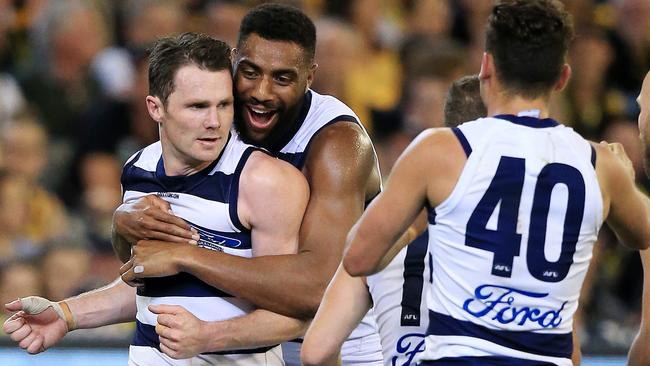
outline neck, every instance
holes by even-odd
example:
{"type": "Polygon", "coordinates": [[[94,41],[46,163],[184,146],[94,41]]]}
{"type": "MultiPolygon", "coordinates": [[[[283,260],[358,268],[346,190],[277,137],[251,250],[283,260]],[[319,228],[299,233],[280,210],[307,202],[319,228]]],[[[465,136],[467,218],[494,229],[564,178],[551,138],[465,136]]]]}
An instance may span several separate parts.
{"type": "Polygon", "coordinates": [[[213,162],[201,162],[200,164],[192,165],[182,163],[174,159],[170,159],[166,157],[163,152],[163,165],[165,169],[165,176],[189,176],[197,173],[209,166],[213,162]]]}
{"type": "Polygon", "coordinates": [[[548,118],[549,116],[549,100],[548,96],[544,96],[534,99],[528,99],[521,97],[523,96],[501,93],[491,100],[487,102],[487,108],[488,116],[507,114],[516,115],[521,112],[532,110],[539,110],[539,119],[548,118]]]}

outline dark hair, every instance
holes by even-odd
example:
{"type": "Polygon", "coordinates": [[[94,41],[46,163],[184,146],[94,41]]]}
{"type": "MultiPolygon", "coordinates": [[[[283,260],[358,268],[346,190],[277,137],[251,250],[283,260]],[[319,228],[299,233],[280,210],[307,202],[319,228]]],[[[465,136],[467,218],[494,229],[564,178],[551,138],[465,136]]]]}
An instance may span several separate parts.
{"type": "Polygon", "coordinates": [[[494,7],[488,21],[486,36],[486,51],[493,55],[497,75],[506,88],[510,91],[528,98],[535,98],[547,93],[559,79],[569,45],[573,37],[573,27],[570,15],[565,11],[562,3],[557,0],[501,0],[494,7]]]}
{"type": "Polygon", "coordinates": [[[149,94],[160,98],[165,106],[169,95],[174,91],[174,78],[177,71],[183,66],[191,64],[210,71],[232,70],[230,56],[230,48],[226,43],[202,34],[188,32],[178,36],[161,38],[153,45],[149,58],[148,78],[149,82],[149,94]]]}
{"type": "Polygon", "coordinates": [[[238,38],[238,46],[240,49],[249,35],[254,33],[267,40],[292,42],[297,44],[302,47],[305,52],[306,57],[306,61],[312,62],[315,54],[316,36],[316,31],[315,26],[311,19],[299,9],[288,5],[278,4],[264,4],[254,8],[247,13],[241,22],[238,38]]]}
{"type": "Polygon", "coordinates": [[[447,93],[444,108],[444,124],[448,127],[455,127],[464,122],[470,121],[487,116],[487,111],[480,95],[480,83],[478,75],[464,76],[454,81],[447,93]]]}

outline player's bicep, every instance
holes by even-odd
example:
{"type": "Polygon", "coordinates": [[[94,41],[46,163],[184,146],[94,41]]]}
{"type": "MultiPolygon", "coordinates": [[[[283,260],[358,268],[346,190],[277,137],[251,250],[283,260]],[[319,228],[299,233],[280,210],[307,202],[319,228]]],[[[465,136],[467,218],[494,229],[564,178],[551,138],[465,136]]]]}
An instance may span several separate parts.
{"type": "Polygon", "coordinates": [[[256,164],[258,170],[247,179],[244,196],[248,219],[251,226],[252,247],[254,256],[258,256],[296,253],[298,246],[298,234],[309,196],[309,188],[303,175],[293,167],[281,161],[269,158],[262,164],[256,164]]]}
{"type": "Polygon", "coordinates": [[[423,172],[423,167],[426,163],[422,155],[427,153],[419,142],[415,140],[405,151],[397,161],[388,179],[384,189],[367,209],[359,223],[359,232],[364,232],[372,233],[383,240],[388,240],[393,244],[399,237],[414,220],[426,201],[426,176],[423,172]]]}
{"type": "Polygon", "coordinates": [[[637,249],[647,248],[650,243],[650,202],[646,196],[639,191],[631,177],[628,175],[622,163],[616,160],[617,158],[606,153],[601,155],[605,157],[606,173],[608,182],[607,187],[610,199],[609,213],[607,219],[608,224],[622,241],[627,246],[637,249]]]}

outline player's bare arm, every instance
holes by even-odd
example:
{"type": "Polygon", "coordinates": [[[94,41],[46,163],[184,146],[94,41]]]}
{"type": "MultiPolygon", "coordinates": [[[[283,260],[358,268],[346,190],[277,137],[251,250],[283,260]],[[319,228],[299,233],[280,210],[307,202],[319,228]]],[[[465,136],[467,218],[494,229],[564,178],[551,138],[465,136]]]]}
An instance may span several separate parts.
{"type": "Polygon", "coordinates": [[[650,250],[645,250],[640,252],[641,257],[644,270],[644,285],[643,292],[642,315],[639,332],[632,345],[628,357],[628,366],[646,366],[650,365],[650,250]]]}
{"type": "Polygon", "coordinates": [[[405,151],[397,162],[390,175],[384,190],[372,203],[350,233],[348,237],[349,248],[343,262],[346,269],[352,276],[369,275],[380,269],[380,260],[391,248],[428,201],[434,205],[440,203],[451,193],[462,170],[466,156],[458,140],[450,129],[431,129],[420,134],[405,151]],[[428,166],[427,172],[423,172],[422,166],[428,166]]]}
{"type": "MultiPolygon", "coordinates": [[[[187,272],[216,287],[252,302],[258,306],[284,315],[310,319],[315,314],[326,287],[340,261],[346,234],[363,211],[365,201],[379,190],[379,176],[376,170],[376,162],[370,140],[358,125],[347,122],[338,122],[324,129],[315,138],[310,148],[304,170],[310,189],[310,197],[301,228],[298,254],[268,257],[246,258],[234,257],[215,252],[206,253],[199,256],[180,255],[185,261],[181,265],[181,270],[187,272]]],[[[143,272],[138,274],[129,273],[127,280],[137,277],[168,275],[174,273],[162,272],[152,273],[146,264],[143,272]]],[[[136,246],[134,253],[138,253],[136,246]]]]}
{"type": "Polygon", "coordinates": [[[110,324],[114,324],[133,320],[136,312],[135,299],[135,290],[127,285],[118,278],[109,285],[57,303],[38,297],[23,298],[12,302],[6,305],[7,310],[15,312],[3,325],[3,329],[20,347],[33,354],[42,352],[55,345],[70,331],[77,329],[92,328],[110,324]]]}
{"type": "Polygon", "coordinates": [[[340,350],[343,343],[371,307],[372,303],[366,284],[365,278],[351,277],[340,265],[327,289],[317,313],[312,321],[304,339],[301,354],[302,365],[336,365],[338,361],[340,350]]]}
{"type": "Polygon", "coordinates": [[[620,144],[593,144],[597,152],[596,170],[603,197],[604,218],[623,244],[634,249],[646,249],[650,244],[650,200],[635,186],[633,170],[625,152],[620,144]]]}

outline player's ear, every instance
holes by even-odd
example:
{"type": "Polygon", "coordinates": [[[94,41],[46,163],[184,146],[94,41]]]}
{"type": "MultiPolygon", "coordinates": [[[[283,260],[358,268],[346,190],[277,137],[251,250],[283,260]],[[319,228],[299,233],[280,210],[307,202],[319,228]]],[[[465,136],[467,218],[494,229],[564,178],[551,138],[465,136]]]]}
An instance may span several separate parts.
{"type": "Polygon", "coordinates": [[[568,83],[569,79],[572,74],[572,70],[569,64],[565,63],[562,67],[559,79],[554,88],[555,91],[560,91],[564,89],[568,83]]]}
{"type": "MultiPolygon", "coordinates": [[[[309,69],[307,79],[307,89],[310,87],[314,79],[316,70],[318,68],[318,64],[314,62],[315,63],[312,63],[309,69]]],[[[307,90],[304,91],[307,92],[307,90]]]]}
{"type": "Polygon", "coordinates": [[[162,118],[164,114],[164,107],[162,102],[159,97],[155,96],[148,95],[146,98],[146,104],[148,112],[152,119],[160,124],[162,122],[162,118]]]}
{"type": "Polygon", "coordinates": [[[491,54],[487,52],[484,52],[481,61],[481,66],[479,74],[479,79],[481,80],[485,80],[491,77],[494,73],[494,62],[493,58],[491,54]]]}

